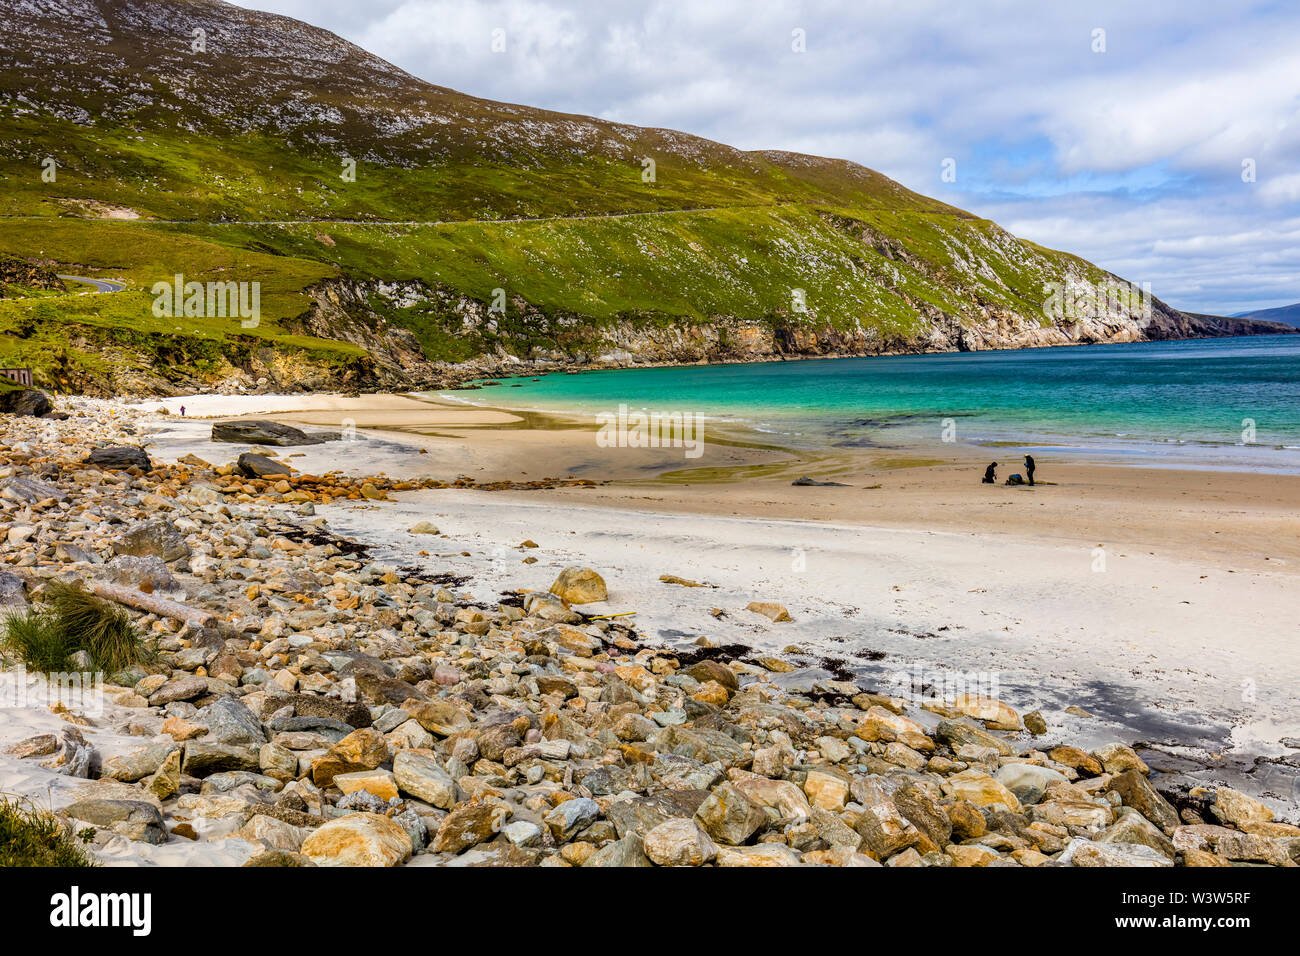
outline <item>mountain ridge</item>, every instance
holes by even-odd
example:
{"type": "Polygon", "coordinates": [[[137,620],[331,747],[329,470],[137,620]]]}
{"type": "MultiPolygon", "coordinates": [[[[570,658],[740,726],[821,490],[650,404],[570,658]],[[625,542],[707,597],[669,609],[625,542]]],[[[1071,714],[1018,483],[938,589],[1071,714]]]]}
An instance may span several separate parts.
{"type": "Polygon", "coordinates": [[[0,305],[0,364],[30,364],[45,385],[101,392],[124,383],[141,392],[233,386],[378,388],[427,385],[505,368],[1013,347],[1222,334],[1223,327],[1148,298],[1141,308],[1103,293],[1120,279],[1078,257],[1018,239],[994,223],[919,194],[859,164],[775,149],[743,151],[679,131],[647,128],[485,100],[425,82],[331,33],[302,22],[209,0],[19,0],[0,48],[0,251],[71,272],[121,278],[131,287],[106,302],[47,300],[0,305]],[[263,318],[252,330],[200,316],[180,322],[150,314],[147,288],[177,275],[261,283],[263,318]],[[1044,313],[1052,286],[1092,305],[1060,317],[1044,313]],[[38,175],[52,161],[54,182],[38,175]]]}
{"type": "Polygon", "coordinates": [[[1300,327],[1300,302],[1288,305],[1266,309],[1252,310],[1233,314],[1232,318],[1247,319],[1280,323],[1290,326],[1300,327]]]}

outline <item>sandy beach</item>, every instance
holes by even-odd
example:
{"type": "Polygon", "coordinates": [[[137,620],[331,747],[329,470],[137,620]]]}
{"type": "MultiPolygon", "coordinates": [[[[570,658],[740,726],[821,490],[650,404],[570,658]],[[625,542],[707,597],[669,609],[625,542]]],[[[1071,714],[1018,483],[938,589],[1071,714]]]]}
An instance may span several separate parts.
{"type": "MultiPolygon", "coordinates": [[[[677,449],[600,448],[593,423],[478,408],[413,396],[207,398],[160,402],[191,415],[254,414],[304,426],[357,428],[357,441],[289,449],[284,460],[307,474],[328,470],[490,481],[575,476],[597,480],[598,487],[521,492],[438,490],[399,495],[397,504],[332,506],[324,510],[336,531],[385,542],[394,555],[418,563],[424,550],[491,587],[508,579],[545,589],[559,567],[578,561],[603,569],[611,586],[610,612],[637,607],[637,628],[668,643],[702,637],[774,650],[798,644],[809,666],[789,679],[812,680],[839,666],[886,683],[921,669],[996,672],[1006,699],[1024,711],[1037,707],[1081,738],[1138,740],[1193,749],[1213,759],[1293,753],[1279,741],[1300,734],[1292,690],[1300,676],[1299,627],[1292,612],[1300,560],[1300,478],[1293,476],[1054,463],[1042,457],[1034,488],[979,484],[986,451],[941,446],[915,451],[792,452],[743,434],[719,434],[694,462],[677,449]],[[786,603],[795,621],[776,625],[740,609],[755,599],[786,603]],[[444,538],[418,545],[404,529],[422,518],[438,523],[444,538]],[[662,573],[697,580],[711,587],[683,588],[659,583],[662,573]],[[844,487],[792,487],[802,475],[844,483],[844,487]],[[537,540],[537,564],[523,565],[519,543],[537,540]]],[[[155,453],[220,458],[206,419],[174,422],[152,440],[155,453]]],[[[1295,799],[1288,776],[1274,788],[1295,799]]]]}
{"type": "Polygon", "coordinates": [[[1286,542],[1294,478],[1046,463],[1035,488],[980,485],[979,448],[794,451],[737,430],[714,436],[697,459],[676,448],[622,448],[598,441],[590,422],[405,396],[205,397],[148,406],[66,399],[66,418],[17,420],[6,442],[4,593],[58,612],[52,579],[68,575],[135,614],[141,656],[55,707],[37,665],[0,674],[0,792],[94,827],[92,855],[107,865],[673,866],[690,846],[724,866],[1231,865],[1235,860],[1293,867],[1300,794],[1292,544],[1253,548],[1252,541],[1286,542]],[[322,429],[316,436],[260,430],[281,447],[212,440],[213,422],[233,414],[322,429]],[[787,833],[749,845],[770,809],[787,833]],[[1004,810],[1040,828],[1001,831],[1004,810]],[[897,799],[915,813],[892,837],[897,799]],[[791,485],[805,473],[836,485],[791,485]]]}

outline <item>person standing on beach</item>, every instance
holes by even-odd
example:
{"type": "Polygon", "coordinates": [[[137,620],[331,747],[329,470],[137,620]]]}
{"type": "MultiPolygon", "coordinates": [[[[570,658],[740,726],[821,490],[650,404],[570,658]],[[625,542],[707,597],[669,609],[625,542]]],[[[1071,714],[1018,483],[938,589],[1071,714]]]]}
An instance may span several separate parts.
{"type": "Polygon", "coordinates": [[[987,466],[982,482],[991,484],[995,483],[996,479],[995,471],[998,466],[998,462],[993,462],[987,466]]]}
{"type": "Polygon", "coordinates": [[[1034,473],[1036,465],[1033,457],[1027,454],[1024,457],[1024,462],[1027,478],[1027,482],[1030,486],[1034,485],[1034,473]]]}

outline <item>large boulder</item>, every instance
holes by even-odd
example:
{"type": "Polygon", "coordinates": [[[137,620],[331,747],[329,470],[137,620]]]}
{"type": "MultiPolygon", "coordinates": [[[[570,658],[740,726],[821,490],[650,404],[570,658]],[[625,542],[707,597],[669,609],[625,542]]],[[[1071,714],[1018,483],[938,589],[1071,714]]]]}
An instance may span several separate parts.
{"type": "Polygon", "coordinates": [[[292,446],[318,444],[338,439],[338,433],[307,433],[295,427],[265,420],[235,420],[213,423],[210,439],[215,442],[228,442],[240,444],[275,446],[292,446]]]}
{"type": "Polygon", "coordinates": [[[349,702],[312,694],[280,693],[268,696],[262,706],[261,716],[266,719],[276,712],[286,707],[292,707],[297,718],[314,718],[320,720],[337,720],[353,728],[370,727],[372,720],[370,710],[364,703],[357,701],[349,702]]]}
{"type": "Polygon", "coordinates": [[[46,394],[36,389],[7,389],[0,392],[0,413],[28,416],[44,416],[50,414],[53,410],[53,405],[46,394]]]}
{"type": "Polygon", "coordinates": [[[363,728],[354,731],[335,744],[324,754],[314,760],[311,766],[313,782],[319,787],[329,786],[337,775],[375,769],[387,759],[389,754],[387,742],[380,732],[372,728],[363,728]]]}
{"type": "Polygon", "coordinates": [[[180,771],[186,775],[200,779],[217,773],[240,772],[257,773],[260,769],[259,748],[203,741],[186,742],[180,771]]]}
{"type": "Polygon", "coordinates": [[[1132,808],[1157,826],[1167,834],[1171,834],[1180,824],[1180,817],[1177,811],[1150,783],[1145,776],[1135,770],[1128,770],[1114,775],[1107,785],[1108,790],[1118,793],[1124,805],[1132,808]]]}
{"type": "Polygon", "coordinates": [[[1174,866],[1174,861],[1158,850],[1144,844],[1116,842],[1112,843],[1101,843],[1077,836],[1056,861],[1062,864],[1071,864],[1077,867],[1106,868],[1120,867],[1125,868],[1140,867],[1161,868],[1174,866]]]}
{"type": "Polygon", "coordinates": [[[606,601],[608,596],[605,580],[597,572],[589,568],[573,566],[564,569],[548,590],[570,604],[579,604],[606,601]]]}
{"type": "Polygon", "coordinates": [[[288,476],[292,474],[292,469],[266,456],[254,453],[242,453],[237,460],[237,466],[241,473],[248,477],[264,478],[288,476]]]}
{"type": "Polygon", "coordinates": [[[128,783],[134,783],[156,773],[171,754],[179,750],[179,745],[170,740],[164,741],[130,753],[113,757],[103,762],[101,777],[128,783]]]}
{"type": "Polygon", "coordinates": [[[1068,780],[1063,774],[1050,768],[1026,763],[1010,763],[1001,767],[995,775],[995,779],[1010,790],[1023,805],[1037,804],[1044,796],[1049,787],[1054,783],[1067,784],[1068,780]]]}
{"type": "Polygon", "coordinates": [[[728,782],[716,787],[703,802],[697,812],[695,819],[714,841],[732,846],[743,844],[761,827],[767,823],[767,815],[761,807],[751,801],[732,784],[728,782]]]}
{"type": "Polygon", "coordinates": [[[135,467],[145,471],[152,469],[152,463],[147,453],[142,449],[130,446],[107,446],[92,450],[83,463],[104,469],[123,470],[135,467]]]}
{"type": "Polygon", "coordinates": [[[453,778],[443,768],[432,750],[405,749],[398,752],[393,761],[394,776],[399,789],[440,809],[451,810],[456,805],[457,786],[453,778]]]}
{"type": "Polygon", "coordinates": [[[471,802],[462,805],[445,816],[441,821],[432,842],[432,851],[457,853],[491,839],[501,830],[510,812],[508,808],[497,803],[471,802]]]}
{"type": "Polygon", "coordinates": [[[327,822],[304,839],[301,846],[301,854],[319,866],[357,866],[384,867],[397,865],[409,859],[413,851],[412,839],[403,828],[388,817],[368,812],[356,812],[327,822]]]}
{"type": "Polygon", "coordinates": [[[26,504],[33,504],[51,499],[62,501],[68,498],[67,492],[48,482],[35,478],[20,476],[15,476],[0,481],[0,497],[26,504]]]}
{"type": "Polygon", "coordinates": [[[582,866],[587,867],[649,867],[653,865],[645,855],[642,838],[634,833],[617,840],[606,844],[590,856],[582,866]]]}
{"type": "Polygon", "coordinates": [[[141,556],[155,556],[166,562],[171,562],[191,555],[191,550],[184,537],[170,522],[164,519],[154,519],[137,524],[121,535],[113,543],[115,554],[141,556]]]}
{"type": "Polygon", "coordinates": [[[717,855],[717,847],[709,836],[692,818],[674,818],[661,823],[646,834],[643,843],[644,854],[656,864],[662,866],[700,866],[713,860],[717,855]]]}
{"type": "Polygon", "coordinates": [[[78,801],[60,811],[62,815],[126,837],[130,840],[158,844],[166,842],[167,833],[163,818],[158,808],[151,803],[143,800],[105,799],[90,798],[78,801]]]}
{"type": "MultiPolygon", "coordinates": [[[[1272,821],[1274,816],[1273,811],[1257,799],[1227,787],[1221,787],[1216,791],[1214,804],[1210,808],[1212,814],[1221,822],[1242,827],[1251,823],[1266,823],[1272,821]]],[[[1155,820],[1158,824],[1163,821],[1155,820]]]]}
{"type": "Polygon", "coordinates": [[[104,567],[104,574],[111,583],[136,589],[149,593],[177,596],[184,594],[184,590],[164,561],[156,555],[139,556],[126,554],[120,554],[109,561],[104,567]]]}
{"type": "Polygon", "coordinates": [[[200,718],[208,728],[207,740],[229,745],[260,748],[268,740],[265,731],[259,719],[240,701],[232,697],[223,697],[212,703],[200,714],[200,718]]]}

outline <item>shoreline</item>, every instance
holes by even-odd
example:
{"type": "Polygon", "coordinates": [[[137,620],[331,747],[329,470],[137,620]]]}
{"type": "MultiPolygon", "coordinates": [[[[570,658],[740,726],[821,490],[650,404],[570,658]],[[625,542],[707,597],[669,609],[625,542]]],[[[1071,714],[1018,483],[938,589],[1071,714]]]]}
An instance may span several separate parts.
{"type": "MultiPolygon", "coordinates": [[[[1300,475],[1154,467],[1146,463],[1077,463],[1039,454],[1038,487],[979,484],[990,450],[959,445],[810,451],[788,447],[743,427],[720,428],[705,458],[687,461],[679,449],[602,449],[596,445],[594,423],[581,417],[533,413],[506,407],[466,407],[431,397],[391,396],[292,398],[296,408],[260,416],[309,428],[337,427],[346,422],[384,443],[357,462],[341,459],[342,467],[409,477],[432,475],[446,480],[463,474],[480,482],[574,477],[596,480],[600,487],[547,491],[566,502],[600,502],[612,508],[649,502],[670,513],[807,519],[851,524],[1047,537],[1087,547],[1122,546],[1176,551],[1186,557],[1239,570],[1300,571],[1300,475]],[[803,477],[843,483],[846,487],[791,487],[792,480],[803,477]]],[[[178,455],[204,452],[208,418],[173,424],[194,438],[169,445],[178,455]]],[[[209,411],[258,415],[247,407],[283,407],[283,398],[250,396],[229,404],[212,396],[209,411]]],[[[307,471],[319,471],[325,456],[307,446],[290,451],[307,471]]],[[[176,407],[186,401],[173,399],[140,407],[176,407]]],[[[999,477],[1016,470],[1014,460],[1002,467],[999,477]]]]}
{"type": "MultiPolygon", "coordinates": [[[[1002,626],[1023,633],[1028,614],[1052,641],[1023,644],[988,630],[981,639],[1001,648],[994,657],[1052,674],[1057,662],[1045,648],[1073,656],[1074,676],[1054,693],[1106,683],[1105,673],[1150,668],[1193,675],[1173,697],[1192,707],[1198,694],[1217,695],[1194,722],[1228,721],[1217,739],[1278,757],[1277,737],[1300,734],[1300,716],[1290,712],[1281,684],[1265,717],[1242,705],[1240,683],[1276,671],[1300,678],[1300,655],[1288,649],[1300,631],[1286,609],[1300,564],[1295,502],[1300,502],[1300,477],[1040,463],[1038,487],[982,486],[979,449],[935,461],[890,451],[848,453],[816,458],[773,446],[719,448],[733,462],[699,468],[650,449],[597,449],[587,422],[492,422],[456,427],[436,420],[461,409],[421,397],[417,407],[435,418],[424,432],[390,429],[394,410],[410,409],[411,398],[387,395],[370,419],[358,409],[369,400],[351,398],[347,409],[298,410],[268,417],[312,427],[338,423],[328,417],[346,411],[378,447],[357,446],[341,457],[310,448],[288,449],[294,467],[317,472],[316,461],[332,458],[351,473],[384,472],[395,478],[468,475],[482,482],[573,476],[593,479],[595,486],[521,491],[425,491],[399,495],[400,509],[348,505],[331,520],[399,551],[405,538],[401,522],[418,520],[426,508],[440,526],[456,516],[443,502],[454,499],[482,517],[469,536],[507,554],[514,546],[488,529],[518,525],[513,514],[547,513],[592,546],[569,557],[613,566],[642,551],[657,555],[661,567],[640,566],[641,575],[652,581],[664,572],[709,578],[709,566],[675,567],[695,553],[712,553],[754,581],[799,580],[781,595],[793,608],[803,592],[822,603],[822,620],[832,620],[835,592],[853,592],[860,578],[839,574],[829,586],[814,574],[780,572],[792,560],[772,544],[782,536],[814,539],[870,579],[886,609],[901,599],[874,564],[906,566],[919,605],[933,627],[977,624],[990,615],[1007,618],[1002,626]],[[1119,661],[1131,660],[1128,669],[1097,665],[1071,634],[1103,624],[1119,661]],[[963,607],[955,595],[987,591],[990,580],[1001,581],[1002,593],[989,605],[958,610],[956,621],[936,617],[939,606],[963,607]],[[1205,670],[1206,644],[1246,642],[1240,662],[1220,661],[1221,675],[1205,670]],[[789,482],[803,474],[844,483],[844,487],[793,487],[789,482]],[[699,528],[679,558],[672,556],[685,521],[699,528]],[[745,557],[755,527],[767,558],[745,557]],[[633,523],[644,528],[639,539],[610,531],[633,523]],[[1095,571],[1099,548],[1106,571],[1095,571]],[[1267,739],[1277,720],[1287,725],[1267,739]]],[[[1159,683],[1133,691],[1157,727],[1166,689],[1159,683]]],[[[669,633],[712,626],[712,620],[695,615],[688,623],[644,610],[669,633]]],[[[915,622],[892,611],[877,621],[881,632],[916,630],[915,622]]],[[[201,444],[172,446],[168,454],[204,454],[201,444]]],[[[1109,702],[1116,728],[1125,726],[1124,706],[1109,702]]],[[[637,596],[649,608],[664,599],[652,589],[637,596]]],[[[811,640],[821,647],[831,634],[819,624],[811,640]]],[[[917,650],[879,639],[896,655],[917,650]]],[[[463,563],[476,574],[484,570],[474,558],[463,563]]],[[[966,651],[953,647],[946,654],[966,661],[966,651]]],[[[1139,733],[1143,720],[1131,720],[1127,728],[1139,733]]],[[[803,545],[806,558],[820,545],[803,545]]]]}

